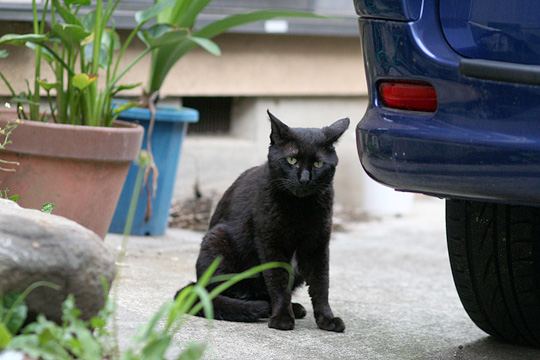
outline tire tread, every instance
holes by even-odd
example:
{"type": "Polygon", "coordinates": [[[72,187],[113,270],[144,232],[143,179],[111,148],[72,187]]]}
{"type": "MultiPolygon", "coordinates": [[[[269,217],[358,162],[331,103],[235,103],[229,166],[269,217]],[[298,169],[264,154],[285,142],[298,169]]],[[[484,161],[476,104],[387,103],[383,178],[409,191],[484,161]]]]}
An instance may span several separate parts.
{"type": "Polygon", "coordinates": [[[447,200],[446,213],[448,247],[453,277],[461,301],[469,316],[477,326],[490,335],[511,342],[536,346],[540,346],[540,280],[539,233],[540,209],[460,200],[447,200]]]}

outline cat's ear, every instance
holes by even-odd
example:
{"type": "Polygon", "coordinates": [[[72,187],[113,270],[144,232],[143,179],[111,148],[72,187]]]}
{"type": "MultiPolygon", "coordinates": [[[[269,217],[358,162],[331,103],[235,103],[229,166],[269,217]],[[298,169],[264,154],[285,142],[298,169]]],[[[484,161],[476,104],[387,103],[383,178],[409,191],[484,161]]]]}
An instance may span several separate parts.
{"type": "Polygon", "coordinates": [[[272,145],[278,143],[282,142],[288,139],[289,135],[289,127],[272,114],[268,109],[267,111],[271,124],[271,129],[270,140],[272,145]]]}
{"type": "Polygon", "coordinates": [[[335,122],[329,126],[324,127],[322,130],[326,138],[327,143],[331,145],[335,143],[347,129],[349,126],[350,122],[349,118],[345,118],[339,120],[335,122]]]}

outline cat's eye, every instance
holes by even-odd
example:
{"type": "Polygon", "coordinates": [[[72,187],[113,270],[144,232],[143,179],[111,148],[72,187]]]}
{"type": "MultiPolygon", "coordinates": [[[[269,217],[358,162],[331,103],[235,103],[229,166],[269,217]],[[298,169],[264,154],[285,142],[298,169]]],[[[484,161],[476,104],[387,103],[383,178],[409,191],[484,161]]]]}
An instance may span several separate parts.
{"type": "Polygon", "coordinates": [[[294,157],[287,157],[286,159],[289,164],[291,165],[295,165],[297,163],[297,159],[294,157]]]}
{"type": "Polygon", "coordinates": [[[315,168],[321,168],[323,166],[323,162],[321,161],[315,161],[313,164],[315,168]]]}

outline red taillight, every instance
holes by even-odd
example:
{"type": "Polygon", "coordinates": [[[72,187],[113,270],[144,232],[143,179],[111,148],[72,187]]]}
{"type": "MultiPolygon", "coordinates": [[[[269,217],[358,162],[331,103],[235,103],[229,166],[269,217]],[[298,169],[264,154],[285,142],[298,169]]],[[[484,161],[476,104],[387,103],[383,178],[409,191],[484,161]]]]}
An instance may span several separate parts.
{"type": "Polygon", "coordinates": [[[437,108],[437,99],[436,92],[433,86],[423,83],[390,82],[386,81],[379,84],[379,93],[384,106],[392,108],[416,111],[434,112],[437,108]]]}

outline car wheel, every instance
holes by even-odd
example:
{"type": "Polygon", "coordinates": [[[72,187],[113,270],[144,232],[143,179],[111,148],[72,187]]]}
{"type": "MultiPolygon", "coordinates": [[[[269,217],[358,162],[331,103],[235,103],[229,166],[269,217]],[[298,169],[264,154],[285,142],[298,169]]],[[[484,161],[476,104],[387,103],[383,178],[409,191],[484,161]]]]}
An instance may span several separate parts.
{"type": "Polygon", "coordinates": [[[476,325],[490,335],[509,342],[536,346],[540,346],[540,208],[494,204],[490,203],[456,200],[446,200],[446,224],[449,255],[454,281],[462,304],[469,316],[476,325]]]}

